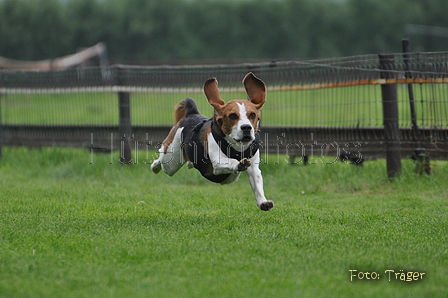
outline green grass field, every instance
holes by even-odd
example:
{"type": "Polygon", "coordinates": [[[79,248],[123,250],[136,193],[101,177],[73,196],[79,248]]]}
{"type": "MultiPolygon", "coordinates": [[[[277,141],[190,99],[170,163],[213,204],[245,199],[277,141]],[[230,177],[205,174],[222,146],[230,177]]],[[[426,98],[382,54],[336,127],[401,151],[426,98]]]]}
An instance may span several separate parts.
{"type": "MultiPolygon", "coordinates": [[[[322,126],[357,127],[381,127],[383,123],[381,90],[380,86],[361,86],[301,91],[282,91],[268,92],[266,103],[263,108],[262,124],[272,126],[322,126]]],[[[108,92],[91,93],[31,94],[8,94],[0,96],[1,112],[1,118],[4,124],[92,125],[111,124],[118,124],[118,97],[116,93],[108,92]]],[[[211,117],[213,112],[203,93],[131,93],[131,116],[133,125],[171,125],[173,121],[173,108],[177,102],[187,97],[193,97],[198,104],[200,111],[204,114],[211,117]]],[[[415,86],[415,96],[419,127],[447,127],[448,107],[446,100],[448,84],[427,84],[420,86],[415,86]]],[[[398,85],[398,92],[400,126],[405,127],[411,127],[408,95],[406,86],[398,85]]],[[[225,101],[237,98],[246,98],[247,94],[230,92],[221,94],[225,101]]]]}
{"type": "Polygon", "coordinates": [[[285,162],[262,164],[266,196],[277,204],[271,212],[258,211],[245,173],[236,184],[224,186],[213,184],[201,178],[197,171],[184,168],[173,177],[153,174],[144,162],[125,167],[119,164],[117,155],[90,154],[87,150],[52,148],[33,150],[21,148],[4,148],[0,168],[0,297],[300,297],[446,297],[448,269],[448,162],[432,162],[432,176],[418,176],[413,173],[414,164],[409,160],[403,161],[403,174],[393,182],[387,181],[384,160],[366,162],[362,168],[343,163],[290,166],[285,162]],[[350,271],[377,273],[379,280],[352,280],[350,271]],[[424,273],[418,281],[400,281],[400,273],[409,272],[424,273]],[[386,270],[394,270],[389,280],[386,270]]]}

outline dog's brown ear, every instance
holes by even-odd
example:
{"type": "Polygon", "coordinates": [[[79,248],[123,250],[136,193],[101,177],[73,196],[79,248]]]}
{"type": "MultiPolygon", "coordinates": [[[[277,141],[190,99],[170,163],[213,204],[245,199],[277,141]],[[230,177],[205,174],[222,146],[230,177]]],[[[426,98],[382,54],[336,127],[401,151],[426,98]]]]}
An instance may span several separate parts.
{"type": "Polygon", "coordinates": [[[209,102],[215,109],[219,109],[221,106],[225,105],[225,102],[221,99],[218,88],[218,82],[215,78],[211,78],[206,81],[204,85],[204,92],[209,102]]]}
{"type": "Polygon", "coordinates": [[[260,107],[261,108],[264,103],[266,99],[266,88],[264,82],[258,78],[251,72],[250,72],[244,77],[243,81],[246,91],[251,102],[255,104],[259,110],[260,107]]]}

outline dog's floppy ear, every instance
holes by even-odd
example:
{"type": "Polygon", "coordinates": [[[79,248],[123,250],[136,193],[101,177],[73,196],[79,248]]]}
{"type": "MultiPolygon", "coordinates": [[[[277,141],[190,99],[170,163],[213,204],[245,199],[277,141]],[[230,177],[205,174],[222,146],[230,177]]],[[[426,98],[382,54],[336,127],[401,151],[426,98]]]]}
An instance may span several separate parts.
{"type": "Polygon", "coordinates": [[[218,88],[218,81],[214,78],[210,78],[205,82],[204,87],[204,91],[207,98],[209,102],[215,109],[219,109],[221,107],[225,105],[225,102],[221,99],[218,88]]]}
{"type": "Polygon", "coordinates": [[[256,105],[258,109],[260,109],[264,103],[266,99],[266,88],[264,82],[258,78],[251,72],[250,72],[244,77],[243,81],[246,91],[251,102],[255,104],[256,105]]]}

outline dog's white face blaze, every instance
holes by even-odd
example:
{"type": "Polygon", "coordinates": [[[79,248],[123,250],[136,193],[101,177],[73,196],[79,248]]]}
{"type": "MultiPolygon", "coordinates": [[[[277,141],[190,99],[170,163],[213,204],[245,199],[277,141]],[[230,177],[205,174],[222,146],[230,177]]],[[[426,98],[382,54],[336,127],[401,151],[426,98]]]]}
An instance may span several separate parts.
{"type": "Polygon", "coordinates": [[[246,107],[244,104],[236,103],[238,105],[239,109],[239,119],[237,123],[232,129],[232,131],[230,135],[231,138],[238,143],[240,142],[244,144],[250,143],[254,140],[255,136],[254,130],[252,124],[249,120],[247,116],[247,112],[246,107]],[[250,132],[250,140],[242,140],[245,136],[242,127],[247,127],[248,124],[251,127],[250,132]]]}

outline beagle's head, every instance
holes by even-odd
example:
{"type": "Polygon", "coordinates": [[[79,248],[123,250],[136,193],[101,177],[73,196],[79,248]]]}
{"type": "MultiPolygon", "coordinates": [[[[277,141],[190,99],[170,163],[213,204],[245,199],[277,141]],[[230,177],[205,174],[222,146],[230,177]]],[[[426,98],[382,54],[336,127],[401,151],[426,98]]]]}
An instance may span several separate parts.
{"type": "Polygon", "coordinates": [[[264,82],[255,76],[253,73],[249,72],[244,78],[243,81],[249,100],[244,100],[240,99],[232,100],[226,103],[221,99],[218,88],[218,83],[215,77],[206,81],[204,85],[204,92],[209,102],[214,108],[214,116],[219,127],[229,142],[238,145],[249,145],[255,138],[255,133],[258,129],[261,114],[260,111],[266,99],[266,88],[264,82]]]}

